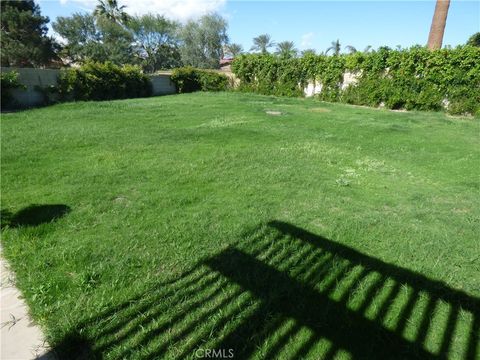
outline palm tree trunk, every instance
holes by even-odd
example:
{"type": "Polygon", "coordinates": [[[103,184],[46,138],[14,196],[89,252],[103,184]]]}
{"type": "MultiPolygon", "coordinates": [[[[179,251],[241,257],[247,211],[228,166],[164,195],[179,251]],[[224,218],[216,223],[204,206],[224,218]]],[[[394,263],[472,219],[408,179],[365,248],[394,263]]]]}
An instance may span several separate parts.
{"type": "Polygon", "coordinates": [[[440,49],[442,46],[442,44],[448,11],[450,3],[450,0],[437,0],[431,26],[427,45],[429,49],[433,50],[436,49],[440,49]]]}

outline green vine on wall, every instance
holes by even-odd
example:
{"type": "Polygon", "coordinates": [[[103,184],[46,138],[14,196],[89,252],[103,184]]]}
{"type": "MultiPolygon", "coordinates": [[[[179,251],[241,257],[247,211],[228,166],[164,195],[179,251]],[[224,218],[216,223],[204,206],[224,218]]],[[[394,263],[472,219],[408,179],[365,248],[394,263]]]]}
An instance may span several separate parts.
{"type": "Polygon", "coordinates": [[[444,49],[433,51],[417,46],[409,49],[393,50],[386,47],[380,48],[376,51],[367,53],[358,52],[354,54],[331,56],[308,54],[301,58],[284,59],[268,54],[247,54],[236,58],[231,68],[240,81],[240,90],[280,96],[303,96],[303,89],[310,81],[322,85],[322,91],[318,96],[321,100],[342,102],[360,105],[377,106],[384,105],[390,109],[442,110],[446,105],[448,112],[455,114],[474,114],[480,112],[480,47],[460,46],[454,49],[444,49]],[[346,71],[357,75],[357,82],[345,88],[342,87],[343,76],[346,71]]]}

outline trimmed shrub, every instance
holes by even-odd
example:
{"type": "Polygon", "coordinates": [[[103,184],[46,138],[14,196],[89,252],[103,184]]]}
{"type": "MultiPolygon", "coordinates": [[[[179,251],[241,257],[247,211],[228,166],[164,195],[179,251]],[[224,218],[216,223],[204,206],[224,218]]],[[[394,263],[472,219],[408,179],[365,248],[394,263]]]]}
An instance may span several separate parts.
{"type": "Polygon", "coordinates": [[[175,84],[178,93],[188,93],[202,90],[201,89],[201,85],[199,77],[199,71],[192,67],[186,67],[182,68],[178,68],[173,70],[171,76],[171,81],[175,84]]]}
{"type": "Polygon", "coordinates": [[[106,100],[145,97],[150,96],[152,91],[152,86],[148,76],[144,75],[139,67],[130,65],[126,65],[121,67],[109,62],[103,63],[89,62],[79,68],[63,70],[59,76],[58,89],[59,95],[61,100],[106,100]]]}
{"type": "Polygon", "coordinates": [[[172,71],[171,80],[176,86],[178,93],[188,93],[198,91],[223,91],[227,89],[229,83],[228,78],[226,75],[211,71],[198,69],[191,67],[176,68],[172,71]]]}
{"type": "Polygon", "coordinates": [[[8,72],[1,73],[0,79],[1,85],[1,108],[2,110],[6,109],[10,109],[15,107],[15,103],[12,94],[12,90],[17,89],[26,89],[26,87],[19,82],[18,79],[19,74],[13,70],[8,72]]]}
{"type": "Polygon", "coordinates": [[[225,91],[229,84],[228,77],[225,75],[210,71],[200,71],[200,82],[202,91],[225,91]]]}

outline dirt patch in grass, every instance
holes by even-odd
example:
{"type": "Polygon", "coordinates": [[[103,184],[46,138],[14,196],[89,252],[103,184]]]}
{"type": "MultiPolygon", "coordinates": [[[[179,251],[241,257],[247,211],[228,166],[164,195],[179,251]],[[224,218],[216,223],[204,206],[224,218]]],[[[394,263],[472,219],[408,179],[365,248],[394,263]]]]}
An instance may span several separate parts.
{"type": "Polygon", "coordinates": [[[321,113],[326,113],[331,112],[331,110],[326,108],[320,107],[315,107],[317,108],[308,109],[312,112],[321,113]]]}
{"type": "Polygon", "coordinates": [[[268,110],[267,109],[266,114],[275,116],[279,116],[282,115],[282,112],[278,111],[268,110]]]}
{"type": "Polygon", "coordinates": [[[474,116],[469,114],[459,115],[454,115],[446,114],[446,117],[451,119],[462,120],[471,120],[475,118],[474,116]]]}

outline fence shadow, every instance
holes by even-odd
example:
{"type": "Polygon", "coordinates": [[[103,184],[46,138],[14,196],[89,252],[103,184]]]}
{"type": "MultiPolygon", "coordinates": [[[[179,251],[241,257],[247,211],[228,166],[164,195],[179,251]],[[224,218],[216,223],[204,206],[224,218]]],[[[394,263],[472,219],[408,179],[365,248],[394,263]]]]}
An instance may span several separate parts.
{"type": "Polygon", "coordinates": [[[273,221],[246,235],[245,239],[198,264],[189,271],[168,283],[159,285],[78,325],[55,350],[63,358],[101,358],[122,359],[131,357],[145,359],[205,357],[205,351],[211,349],[210,357],[231,358],[298,359],[302,358],[329,359],[344,355],[359,359],[443,359],[447,358],[472,359],[479,358],[480,326],[480,300],[422,275],[381,261],[343,245],[283,222],[273,221]]]}

